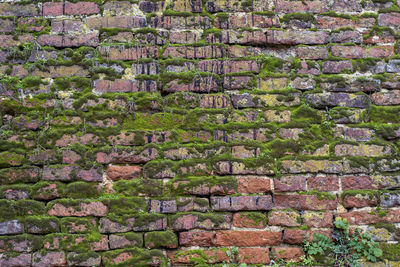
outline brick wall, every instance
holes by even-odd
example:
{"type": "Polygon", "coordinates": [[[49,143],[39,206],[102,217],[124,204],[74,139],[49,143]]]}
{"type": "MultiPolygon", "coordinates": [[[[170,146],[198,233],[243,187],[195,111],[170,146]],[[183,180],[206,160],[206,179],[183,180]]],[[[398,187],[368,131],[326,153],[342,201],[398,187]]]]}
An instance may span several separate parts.
{"type": "Polygon", "coordinates": [[[400,52],[397,40],[400,35],[400,3],[383,0],[317,0],[313,1],[209,0],[54,2],[34,1],[0,1],[0,266],[142,266],[189,265],[197,262],[220,263],[227,260],[226,249],[236,245],[243,262],[250,264],[268,264],[272,261],[298,260],[303,254],[301,243],[314,233],[331,234],[334,218],[340,216],[371,234],[374,240],[381,242],[385,260],[400,260],[399,230],[400,216],[400,155],[400,52]]]}

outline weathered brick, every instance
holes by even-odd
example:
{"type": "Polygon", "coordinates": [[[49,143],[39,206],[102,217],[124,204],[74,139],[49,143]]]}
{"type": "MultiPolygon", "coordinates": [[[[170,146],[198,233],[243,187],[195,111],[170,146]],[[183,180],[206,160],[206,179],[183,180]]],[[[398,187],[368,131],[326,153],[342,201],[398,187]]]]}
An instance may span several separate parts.
{"type": "Polygon", "coordinates": [[[378,17],[378,25],[381,26],[387,26],[398,27],[400,24],[400,15],[397,13],[380,13],[378,17]]]}
{"type": "Polygon", "coordinates": [[[250,210],[271,210],[273,206],[272,198],[269,194],[265,196],[249,196],[227,197],[211,197],[211,205],[214,210],[221,211],[227,211],[250,210]]]}
{"type": "Polygon", "coordinates": [[[257,212],[242,212],[240,213],[235,213],[234,212],[232,225],[235,227],[242,228],[257,228],[262,229],[266,227],[267,221],[267,217],[265,214],[257,212]]]}
{"type": "Polygon", "coordinates": [[[142,247],[143,245],[143,237],[141,233],[128,233],[124,234],[117,234],[109,235],[109,241],[110,249],[118,249],[122,248],[135,246],[142,247]]]}
{"type": "Polygon", "coordinates": [[[237,192],[240,193],[246,193],[250,194],[259,193],[264,193],[270,191],[271,191],[271,183],[270,179],[266,178],[256,177],[247,177],[245,178],[238,178],[237,183],[238,181],[238,185],[237,192]]]}
{"type": "Polygon", "coordinates": [[[329,55],[329,53],[326,47],[320,47],[308,46],[306,47],[300,47],[296,49],[296,53],[298,58],[303,59],[315,60],[320,59],[326,59],[329,55]]]}
{"type": "Polygon", "coordinates": [[[285,209],[290,208],[298,210],[332,210],[336,209],[337,205],[336,199],[320,199],[315,195],[281,195],[276,194],[274,197],[274,202],[275,208],[281,209],[285,209]]]}
{"type": "Polygon", "coordinates": [[[314,176],[316,177],[312,177],[308,178],[307,182],[308,188],[309,190],[324,191],[338,191],[339,189],[339,178],[336,176],[314,176]]]}
{"type": "Polygon", "coordinates": [[[299,213],[295,211],[271,211],[268,215],[268,225],[281,226],[293,227],[300,226],[301,219],[299,213]]]}
{"type": "Polygon", "coordinates": [[[289,260],[300,261],[302,256],[304,256],[305,255],[302,249],[301,248],[293,247],[273,247],[271,251],[271,256],[279,260],[289,260]]]}
{"type": "Polygon", "coordinates": [[[32,261],[32,266],[38,267],[57,266],[65,266],[66,264],[66,256],[64,252],[47,252],[42,254],[41,252],[36,252],[33,254],[32,261]]]}
{"type": "Polygon", "coordinates": [[[79,217],[86,216],[106,216],[108,208],[103,203],[98,201],[85,203],[78,200],[74,201],[70,201],[68,204],[58,203],[56,200],[53,204],[51,201],[48,205],[50,205],[47,213],[51,216],[57,216],[61,217],[70,216],[75,216],[79,217]]]}
{"type": "Polygon", "coordinates": [[[306,225],[310,227],[319,228],[331,228],[333,225],[333,213],[329,212],[321,212],[305,211],[301,216],[304,223],[306,225]]]}
{"type": "Polygon", "coordinates": [[[322,93],[310,94],[306,95],[306,102],[315,108],[322,108],[339,106],[339,107],[362,108],[366,108],[369,102],[369,99],[367,95],[360,95],[344,93],[334,93],[328,92],[330,93],[322,93]]]}
{"type": "Polygon", "coordinates": [[[318,172],[329,173],[341,173],[343,169],[343,164],[339,161],[317,160],[299,161],[287,160],[283,160],[282,163],[283,171],[286,173],[306,173],[310,172],[314,173],[318,172]]]}
{"type": "Polygon", "coordinates": [[[255,246],[265,246],[280,245],[282,237],[282,232],[258,231],[216,231],[216,246],[236,246],[240,247],[255,246]]]}
{"type": "Polygon", "coordinates": [[[267,40],[267,44],[283,44],[287,45],[306,44],[324,44],[328,43],[329,37],[328,33],[322,31],[318,32],[308,31],[297,31],[289,30],[285,31],[273,30],[269,30],[266,32],[267,40]]]}

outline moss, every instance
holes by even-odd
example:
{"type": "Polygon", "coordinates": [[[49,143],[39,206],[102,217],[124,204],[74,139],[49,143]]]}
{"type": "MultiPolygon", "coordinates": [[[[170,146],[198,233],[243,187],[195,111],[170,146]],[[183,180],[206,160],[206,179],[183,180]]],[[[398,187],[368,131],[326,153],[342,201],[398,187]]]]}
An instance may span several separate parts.
{"type": "Polygon", "coordinates": [[[18,217],[22,217],[30,215],[44,215],[44,203],[37,201],[31,200],[27,200],[23,199],[23,200],[14,201],[6,200],[0,200],[0,220],[7,220],[18,217]]]}
{"type": "Polygon", "coordinates": [[[169,9],[167,11],[166,9],[163,13],[164,16],[174,16],[187,17],[194,16],[194,14],[190,12],[180,12],[169,9]]]}
{"type": "Polygon", "coordinates": [[[97,197],[101,195],[101,189],[99,188],[97,183],[90,183],[79,181],[77,182],[69,183],[66,187],[64,192],[65,196],[67,196],[71,198],[92,198],[97,197]]]}
{"type": "Polygon", "coordinates": [[[102,256],[103,256],[105,266],[115,267],[120,266],[130,266],[145,267],[150,265],[154,265],[154,262],[161,266],[166,266],[166,258],[161,250],[150,250],[138,248],[130,248],[128,249],[121,249],[104,252],[102,256]],[[124,255],[123,259],[125,259],[120,263],[114,263],[118,260],[113,261],[122,254],[124,255]]]}
{"type": "Polygon", "coordinates": [[[290,22],[290,20],[299,20],[309,22],[314,22],[315,20],[313,14],[309,13],[294,13],[290,14],[285,14],[280,20],[281,22],[285,22],[286,23],[290,22]]]}
{"type": "Polygon", "coordinates": [[[299,121],[305,121],[305,122],[318,124],[321,123],[322,117],[321,113],[318,110],[314,109],[307,105],[302,105],[293,111],[291,116],[292,120],[299,121]]]}
{"type": "Polygon", "coordinates": [[[385,259],[395,261],[399,261],[400,259],[400,244],[390,244],[383,242],[381,242],[380,245],[381,248],[383,253],[382,258],[385,259]]]}
{"type": "Polygon", "coordinates": [[[371,106],[370,115],[370,121],[374,123],[400,123],[400,118],[398,115],[400,112],[400,107],[395,107],[397,106],[391,107],[371,106]]]}
{"type": "Polygon", "coordinates": [[[363,72],[369,71],[372,68],[376,66],[377,62],[381,61],[382,60],[375,58],[364,58],[362,59],[357,59],[353,61],[353,65],[359,70],[363,72]]]}
{"type": "MultiPolygon", "coordinates": [[[[0,243],[2,243],[2,252],[14,252],[14,250],[18,247],[14,247],[17,245],[17,246],[21,244],[21,246],[31,249],[32,251],[36,251],[40,249],[42,245],[43,240],[41,236],[37,236],[28,234],[21,234],[23,235],[11,236],[0,236],[0,243]]],[[[17,248],[21,250],[21,247],[17,248]]]]}
{"type": "Polygon", "coordinates": [[[396,132],[399,128],[400,130],[400,126],[399,124],[393,125],[381,124],[376,126],[376,129],[375,129],[378,135],[387,140],[392,140],[398,138],[398,134],[396,132]]]}
{"type": "Polygon", "coordinates": [[[346,190],[348,191],[344,191],[341,195],[341,198],[343,201],[345,197],[348,196],[355,196],[359,195],[362,196],[366,196],[370,199],[378,198],[379,196],[379,191],[373,190],[346,190]]]}
{"type": "Polygon", "coordinates": [[[25,227],[27,232],[34,233],[46,234],[51,233],[58,232],[60,228],[60,226],[58,218],[54,217],[44,216],[29,216],[24,219],[25,223],[25,227]]]}
{"type": "Polygon", "coordinates": [[[161,214],[154,213],[151,213],[147,214],[141,214],[135,217],[134,223],[134,227],[136,227],[141,228],[157,221],[165,218],[165,215],[161,214]]]}
{"type": "Polygon", "coordinates": [[[198,190],[202,188],[206,191],[206,189],[211,190],[211,188],[217,186],[226,193],[236,190],[237,186],[237,180],[232,177],[207,177],[197,176],[199,177],[189,176],[191,177],[180,178],[175,178],[167,182],[166,186],[168,189],[170,195],[189,195],[198,190]]]}
{"type": "Polygon", "coordinates": [[[87,218],[67,217],[63,217],[65,218],[61,218],[60,222],[61,228],[61,232],[68,233],[89,233],[95,231],[97,231],[96,223],[96,219],[94,218],[87,218]]]}
{"type": "MultiPolygon", "coordinates": [[[[250,223],[249,227],[256,227],[261,223],[264,228],[267,224],[268,219],[266,214],[259,212],[242,212],[241,211],[240,216],[242,219],[249,219],[255,223],[250,223]]],[[[247,226],[247,223],[246,224],[247,226]]]]}
{"type": "Polygon", "coordinates": [[[103,200],[104,204],[108,205],[108,212],[117,215],[128,215],[135,214],[141,211],[144,211],[146,206],[145,199],[144,199],[140,197],[119,197],[112,196],[112,198],[107,199],[103,200]]]}
{"type": "Polygon", "coordinates": [[[121,180],[114,182],[113,189],[117,192],[127,196],[144,196],[142,195],[151,196],[157,196],[161,195],[164,187],[162,181],[160,180],[149,179],[141,178],[142,179],[128,180],[121,180]]]}
{"type": "Polygon", "coordinates": [[[149,232],[145,234],[145,247],[150,248],[167,248],[176,247],[178,246],[178,242],[176,234],[172,231],[170,229],[166,231],[149,232]]]}
{"type": "Polygon", "coordinates": [[[223,23],[227,21],[229,17],[229,14],[225,13],[226,12],[222,12],[220,13],[219,13],[215,16],[218,18],[219,22],[223,23]]]}
{"type": "Polygon", "coordinates": [[[93,251],[89,251],[91,252],[78,253],[78,254],[73,253],[69,253],[67,257],[69,262],[76,263],[78,264],[89,260],[90,258],[96,259],[100,257],[100,254],[97,253],[93,251]]]}

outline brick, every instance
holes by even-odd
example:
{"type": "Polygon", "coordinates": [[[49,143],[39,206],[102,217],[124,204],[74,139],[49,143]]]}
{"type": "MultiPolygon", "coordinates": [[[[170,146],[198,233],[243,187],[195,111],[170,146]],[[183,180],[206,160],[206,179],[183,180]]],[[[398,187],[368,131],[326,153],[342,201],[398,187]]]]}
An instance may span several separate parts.
{"type": "Polygon", "coordinates": [[[363,40],[362,34],[357,31],[353,31],[347,30],[349,31],[342,31],[335,33],[331,33],[331,42],[338,43],[347,43],[351,42],[352,43],[361,44],[363,40]]]}
{"type": "Polygon", "coordinates": [[[303,244],[305,236],[309,241],[312,241],[314,233],[322,234],[328,237],[331,237],[331,230],[325,230],[307,231],[295,229],[285,229],[284,231],[283,238],[283,242],[288,244],[295,245],[299,245],[303,244]]]}
{"type": "Polygon", "coordinates": [[[174,80],[164,85],[163,91],[168,92],[217,92],[219,87],[218,84],[218,80],[217,80],[213,77],[195,77],[191,83],[186,84],[184,83],[180,80],[174,80]]]}
{"type": "Polygon", "coordinates": [[[4,168],[0,170],[0,183],[3,184],[24,183],[33,183],[39,181],[39,180],[41,176],[40,169],[37,167],[21,167],[17,168],[4,168]]]}
{"type": "Polygon", "coordinates": [[[270,263],[269,250],[268,248],[239,248],[238,250],[240,258],[239,262],[245,263],[248,264],[268,264],[270,263]]]}
{"type": "Polygon", "coordinates": [[[365,58],[369,57],[384,58],[392,56],[394,53],[393,46],[385,46],[373,47],[366,49],[363,48],[359,46],[342,46],[338,45],[336,46],[332,46],[331,51],[333,56],[347,58],[355,59],[356,58],[365,58]]]}
{"type": "Polygon", "coordinates": [[[88,266],[86,267],[93,266],[100,266],[101,260],[101,256],[98,254],[94,252],[84,253],[78,253],[80,254],[73,252],[67,254],[67,261],[68,265],[75,266],[88,266]]]}
{"type": "Polygon", "coordinates": [[[16,234],[20,234],[24,232],[24,224],[20,222],[17,220],[9,220],[11,221],[6,221],[0,222],[0,234],[3,235],[16,234]]]}
{"type": "Polygon", "coordinates": [[[141,167],[139,166],[125,166],[113,165],[109,165],[107,168],[106,173],[108,178],[112,180],[121,180],[121,179],[125,180],[136,179],[140,177],[141,173],[141,167]]]}
{"type": "Polygon", "coordinates": [[[329,55],[329,53],[326,47],[320,47],[309,46],[305,47],[298,47],[296,50],[297,57],[301,59],[315,60],[320,59],[326,59],[329,55]]]}
{"type": "Polygon", "coordinates": [[[261,28],[278,27],[280,26],[279,18],[275,16],[273,17],[266,16],[253,14],[234,13],[229,15],[229,17],[225,20],[218,17],[214,20],[214,27],[222,29],[239,29],[249,27],[261,28]]]}
{"type": "Polygon", "coordinates": [[[343,206],[346,208],[357,208],[370,207],[377,206],[378,204],[378,199],[373,193],[369,194],[365,194],[359,193],[361,194],[346,194],[343,198],[343,206]]]}
{"type": "Polygon", "coordinates": [[[13,253],[11,254],[3,254],[3,257],[0,258],[0,265],[3,266],[12,267],[29,266],[31,265],[31,261],[32,255],[27,253],[17,254],[13,253]]]}
{"type": "Polygon", "coordinates": [[[175,231],[179,231],[195,229],[211,230],[226,229],[230,229],[231,225],[232,215],[230,214],[216,214],[208,215],[210,214],[188,213],[182,214],[177,214],[169,218],[168,224],[170,228],[171,228],[175,231]],[[218,221],[214,220],[217,219],[218,221]]]}
{"type": "Polygon", "coordinates": [[[107,218],[101,218],[99,222],[99,229],[100,233],[118,233],[127,232],[131,230],[132,230],[133,224],[134,219],[127,219],[125,223],[121,223],[113,221],[107,218]]]}
{"type": "Polygon", "coordinates": [[[375,131],[370,129],[364,128],[357,128],[341,126],[336,126],[338,127],[334,128],[335,133],[335,137],[340,137],[350,141],[370,141],[375,139],[375,131]]]}
{"type": "Polygon", "coordinates": [[[304,223],[306,225],[313,228],[331,228],[333,225],[333,213],[329,212],[321,212],[305,211],[301,216],[304,223]]]}
{"type": "Polygon", "coordinates": [[[322,93],[310,94],[306,95],[306,102],[310,105],[315,108],[337,107],[363,108],[366,108],[369,102],[369,99],[367,95],[360,95],[345,93],[332,93],[322,93]]]}
{"type": "Polygon", "coordinates": [[[312,90],[314,89],[316,85],[316,81],[313,79],[305,77],[296,77],[295,79],[291,84],[294,89],[305,90],[312,90]]]}
{"type": "Polygon", "coordinates": [[[211,205],[214,210],[221,211],[227,211],[250,210],[271,210],[273,206],[272,198],[269,194],[265,196],[249,196],[227,197],[211,197],[211,205]]]}
{"type": "Polygon", "coordinates": [[[209,17],[205,16],[191,16],[187,17],[181,16],[165,16],[159,15],[161,16],[155,16],[150,19],[149,27],[156,28],[162,28],[167,30],[176,29],[183,29],[187,30],[194,29],[206,29],[211,28],[211,21],[209,17]]]}
{"type": "Polygon", "coordinates": [[[276,0],[275,12],[282,13],[296,13],[301,12],[301,13],[305,12],[310,13],[320,13],[329,11],[329,8],[324,1],[290,1],[278,0],[277,2],[276,0]]]}
{"type": "Polygon", "coordinates": [[[117,249],[134,246],[141,247],[143,246],[143,235],[140,233],[127,233],[125,234],[109,235],[109,241],[110,249],[117,249]]]}
{"type": "Polygon", "coordinates": [[[75,175],[76,175],[77,165],[47,165],[49,166],[44,166],[43,171],[43,175],[42,179],[44,180],[53,181],[69,181],[73,180],[75,175]]]}
{"type": "Polygon", "coordinates": [[[280,245],[282,237],[282,232],[257,231],[216,231],[216,246],[236,246],[240,247],[257,246],[265,246],[280,245]]]}
{"type": "Polygon", "coordinates": [[[124,28],[128,29],[135,28],[140,28],[145,27],[147,26],[147,22],[145,17],[133,16],[116,16],[114,17],[88,17],[86,20],[87,26],[91,29],[96,29],[98,30],[102,28],[124,28]]]}
{"type": "Polygon", "coordinates": [[[307,173],[309,172],[314,173],[318,172],[329,173],[341,173],[343,169],[343,164],[339,161],[317,160],[298,161],[288,160],[283,160],[282,163],[283,172],[286,173],[307,173]]]}
{"type": "Polygon", "coordinates": [[[197,47],[187,46],[184,46],[180,47],[167,47],[164,52],[163,57],[169,58],[167,57],[177,58],[175,57],[190,59],[195,59],[216,58],[220,58],[225,56],[226,52],[224,48],[223,47],[213,46],[205,46],[197,47]]]}
{"type": "Polygon", "coordinates": [[[353,212],[349,212],[340,214],[340,217],[347,220],[351,225],[359,225],[372,224],[380,222],[382,220],[379,216],[372,213],[370,214],[369,212],[365,211],[351,211],[353,212]]]}
{"type": "Polygon", "coordinates": [[[100,13],[100,10],[97,4],[93,2],[80,2],[74,3],[66,2],[64,8],[64,14],[67,15],[87,15],[100,13]]]}
{"type": "Polygon", "coordinates": [[[191,12],[198,13],[202,12],[202,1],[198,0],[176,0],[178,1],[174,1],[173,4],[172,10],[179,12],[191,12]]]}
{"type": "Polygon", "coordinates": [[[62,2],[44,2],[42,6],[42,12],[43,16],[59,16],[63,15],[63,7],[64,3],[62,2]]]}
{"type": "Polygon", "coordinates": [[[268,215],[268,225],[277,226],[295,227],[300,226],[301,219],[299,213],[295,211],[271,211],[268,215]]]}
{"type": "Polygon", "coordinates": [[[63,217],[68,216],[75,216],[79,217],[88,216],[106,216],[107,212],[107,207],[103,203],[98,201],[86,203],[78,200],[74,201],[70,200],[71,205],[61,203],[57,203],[57,201],[49,203],[48,215],[53,216],[63,217]]]}
{"type": "Polygon", "coordinates": [[[328,43],[329,37],[328,33],[324,32],[302,31],[295,31],[289,30],[285,31],[273,30],[269,30],[266,32],[267,40],[267,44],[283,44],[287,45],[308,44],[324,44],[328,43]]]}
{"type": "Polygon", "coordinates": [[[345,27],[350,27],[354,29],[357,28],[370,28],[374,26],[376,18],[361,18],[357,21],[355,20],[344,18],[339,17],[323,16],[317,16],[316,19],[316,27],[319,29],[329,29],[334,30],[345,27]]]}
{"type": "Polygon", "coordinates": [[[270,179],[255,177],[248,177],[246,178],[238,178],[237,183],[238,181],[238,187],[237,192],[240,193],[246,193],[250,194],[259,193],[263,193],[271,191],[271,183],[270,179]]]}
{"type": "Polygon", "coordinates": [[[259,72],[259,66],[257,62],[252,60],[244,61],[227,61],[207,60],[203,60],[198,62],[198,69],[199,71],[208,72],[219,74],[227,74],[237,72],[259,72]]]}
{"type": "Polygon", "coordinates": [[[240,213],[235,213],[234,212],[232,225],[235,227],[242,228],[255,228],[262,229],[266,227],[267,221],[267,217],[265,214],[257,212],[242,212],[240,213]]]}
{"type": "Polygon", "coordinates": [[[108,59],[113,60],[121,60],[128,61],[135,60],[143,58],[158,58],[158,48],[156,47],[151,46],[149,47],[124,48],[118,49],[120,48],[107,47],[103,47],[99,48],[100,53],[108,59]]]}
{"type": "Polygon", "coordinates": [[[271,251],[271,256],[274,256],[275,259],[282,260],[291,260],[298,261],[302,260],[300,258],[305,255],[302,249],[301,248],[289,247],[273,247],[271,251]]]}
{"type": "Polygon", "coordinates": [[[99,40],[97,31],[92,33],[84,34],[79,34],[75,36],[72,38],[67,36],[57,35],[53,35],[45,34],[41,35],[37,38],[37,42],[41,45],[43,46],[66,47],[71,47],[88,46],[97,47],[99,44],[99,40]]]}
{"type": "Polygon", "coordinates": [[[195,231],[197,232],[180,232],[179,235],[179,242],[181,246],[194,246],[207,247],[211,247],[215,245],[215,233],[211,232],[200,232],[195,231]]]}
{"type": "Polygon", "coordinates": [[[378,25],[381,26],[398,27],[400,24],[400,14],[398,13],[380,13],[378,17],[378,25]]]}
{"type": "Polygon", "coordinates": [[[348,71],[352,72],[353,70],[353,66],[351,61],[326,61],[323,63],[322,70],[324,73],[333,74],[340,73],[344,71],[348,71]]]}
{"type": "Polygon", "coordinates": [[[32,261],[32,266],[37,267],[58,266],[66,266],[66,257],[64,252],[47,252],[42,255],[41,252],[37,252],[33,254],[32,261]]]}
{"type": "Polygon", "coordinates": [[[379,92],[375,93],[371,96],[372,102],[373,104],[381,106],[398,105],[400,104],[400,90],[393,90],[395,91],[385,92],[379,92]]]}
{"type": "Polygon", "coordinates": [[[320,199],[315,195],[279,195],[275,194],[274,197],[274,202],[275,208],[280,209],[285,209],[290,208],[298,210],[332,210],[336,209],[337,203],[336,199],[320,199]]]}
{"type": "Polygon", "coordinates": [[[39,16],[38,11],[34,4],[30,4],[20,5],[13,3],[6,3],[2,2],[4,3],[0,3],[0,16],[7,16],[26,17],[30,17],[39,16]]]}
{"type": "Polygon", "coordinates": [[[355,156],[376,157],[381,157],[386,155],[391,154],[391,150],[389,146],[369,145],[364,144],[356,145],[344,144],[340,144],[342,145],[336,145],[335,148],[335,154],[338,156],[355,156]]]}
{"type": "Polygon", "coordinates": [[[305,191],[306,189],[307,181],[306,177],[302,176],[284,176],[279,179],[278,178],[274,178],[274,190],[277,192],[288,192],[305,191]]]}
{"type": "Polygon", "coordinates": [[[148,203],[149,209],[148,207],[149,212],[154,213],[176,213],[177,209],[177,207],[176,200],[172,199],[174,200],[149,200],[148,203]]]}
{"type": "Polygon", "coordinates": [[[307,182],[308,188],[309,190],[324,191],[338,191],[339,189],[339,178],[336,176],[317,176],[313,177],[310,177],[307,182]]]}

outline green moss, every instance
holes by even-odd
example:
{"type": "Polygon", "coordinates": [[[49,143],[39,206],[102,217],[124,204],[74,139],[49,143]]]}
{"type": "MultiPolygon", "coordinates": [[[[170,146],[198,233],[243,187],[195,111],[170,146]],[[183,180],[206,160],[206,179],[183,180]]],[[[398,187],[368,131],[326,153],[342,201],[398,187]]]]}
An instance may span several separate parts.
{"type": "Polygon", "coordinates": [[[353,61],[353,66],[354,64],[356,68],[363,72],[369,71],[372,68],[376,66],[377,62],[381,61],[380,59],[374,58],[365,58],[361,59],[357,59],[353,61]]]}
{"type": "Polygon", "coordinates": [[[227,221],[224,215],[220,213],[209,213],[189,212],[178,212],[178,213],[168,216],[168,225],[170,226],[174,224],[175,224],[176,220],[186,215],[195,216],[197,217],[197,221],[201,223],[208,220],[217,225],[221,224],[227,221]]]}
{"type": "Polygon", "coordinates": [[[166,186],[168,189],[170,195],[189,195],[198,190],[202,188],[206,188],[209,190],[213,187],[217,186],[226,193],[231,192],[236,190],[237,186],[237,180],[232,177],[215,177],[189,176],[191,177],[179,178],[175,178],[167,182],[166,186]]]}
{"type": "Polygon", "coordinates": [[[90,233],[94,231],[98,231],[94,223],[93,222],[97,223],[95,218],[85,218],[69,217],[65,217],[60,220],[61,230],[61,232],[68,233],[90,233]]]}
{"type": "Polygon", "coordinates": [[[0,199],[0,220],[2,221],[9,220],[14,218],[27,216],[30,215],[44,215],[44,207],[45,207],[44,203],[38,201],[30,200],[20,200],[16,201],[6,200],[2,199],[1,201],[0,199]]]}
{"type": "Polygon", "coordinates": [[[215,16],[218,18],[219,22],[223,23],[227,21],[229,17],[229,14],[225,13],[226,12],[222,12],[220,13],[219,13],[215,16]]]}
{"type": "Polygon", "coordinates": [[[170,229],[166,231],[149,232],[145,234],[145,247],[150,248],[167,248],[176,247],[178,246],[178,242],[176,234],[172,231],[170,229]]]}
{"type": "Polygon", "coordinates": [[[99,188],[97,183],[90,183],[79,181],[77,182],[69,183],[66,187],[64,192],[65,196],[67,196],[71,198],[92,198],[97,197],[101,195],[101,189],[99,188]]]}
{"type": "Polygon", "coordinates": [[[58,232],[60,228],[60,226],[58,218],[54,217],[44,216],[30,216],[25,218],[25,225],[26,231],[28,231],[31,233],[35,233],[46,234],[51,233],[58,232]]]}
{"type": "Polygon", "coordinates": [[[292,120],[297,121],[303,121],[309,123],[313,123],[317,124],[321,123],[322,117],[322,116],[321,112],[315,109],[314,109],[307,105],[302,105],[292,112],[292,117],[291,115],[292,120]]]}
{"type": "Polygon", "coordinates": [[[290,14],[285,14],[280,20],[281,22],[285,22],[286,23],[290,22],[290,20],[299,20],[308,22],[314,22],[315,20],[313,14],[309,13],[294,13],[290,14]]]}
{"type": "Polygon", "coordinates": [[[99,258],[100,256],[101,255],[93,251],[89,251],[91,252],[79,253],[77,254],[73,253],[69,253],[67,257],[69,262],[76,263],[78,264],[83,262],[87,261],[92,258],[95,259],[99,258]]]}
{"type": "Polygon", "coordinates": [[[395,261],[400,261],[400,244],[389,244],[381,241],[380,246],[383,252],[382,258],[385,259],[395,261]]]}
{"type": "Polygon", "coordinates": [[[112,196],[111,198],[103,200],[103,204],[104,203],[109,206],[108,207],[108,212],[117,215],[129,215],[138,213],[138,212],[146,210],[146,206],[145,199],[144,199],[140,197],[118,197],[112,196]]]}
{"type": "Polygon", "coordinates": [[[345,197],[348,196],[354,196],[359,195],[364,196],[368,196],[369,199],[374,199],[374,198],[378,199],[379,195],[379,191],[373,190],[347,190],[349,191],[345,191],[341,194],[341,198],[343,201],[345,197]]]}
{"type": "Polygon", "coordinates": [[[163,12],[164,17],[165,16],[174,16],[187,17],[194,16],[194,14],[190,12],[180,12],[169,9],[168,9],[163,12]]]}
{"type": "Polygon", "coordinates": [[[376,123],[400,123],[400,118],[398,115],[400,112],[400,107],[396,107],[396,106],[392,107],[372,106],[371,105],[370,114],[370,121],[376,123]]]}
{"type": "Polygon", "coordinates": [[[147,214],[141,214],[135,217],[134,223],[134,227],[142,228],[143,227],[147,227],[151,223],[153,223],[159,220],[161,220],[165,218],[165,215],[161,214],[154,213],[151,213],[147,214]]]}
{"type": "Polygon", "coordinates": [[[130,248],[128,249],[121,249],[109,251],[103,253],[103,257],[105,266],[115,267],[120,266],[129,266],[146,267],[150,265],[155,262],[158,262],[162,266],[166,266],[166,258],[161,250],[150,250],[138,248],[130,248]],[[120,254],[124,254],[124,259],[120,264],[115,263],[114,259],[116,259],[120,254]]]}
{"type": "Polygon", "coordinates": [[[400,126],[399,124],[393,125],[383,124],[379,124],[381,125],[377,125],[375,129],[377,134],[383,138],[387,140],[392,140],[398,138],[398,134],[396,132],[399,128],[400,130],[400,126]]]}
{"type": "MultiPolygon", "coordinates": [[[[2,244],[2,251],[13,252],[17,247],[15,246],[21,244],[25,243],[25,245],[20,245],[23,246],[29,247],[32,251],[36,251],[40,249],[41,249],[43,240],[41,236],[37,236],[28,234],[21,234],[23,235],[9,236],[0,236],[0,241],[2,244]]],[[[17,248],[21,249],[21,247],[17,248]]]]}
{"type": "Polygon", "coordinates": [[[241,211],[240,216],[242,219],[249,219],[254,222],[254,224],[252,223],[248,226],[251,227],[255,227],[259,226],[260,223],[265,227],[267,224],[268,219],[266,214],[259,212],[242,212],[241,211]]]}
{"type": "Polygon", "coordinates": [[[141,178],[142,179],[128,180],[121,180],[114,182],[113,189],[117,192],[127,196],[140,196],[144,195],[149,196],[157,196],[161,195],[164,187],[162,181],[160,180],[149,179],[141,178]]]}

